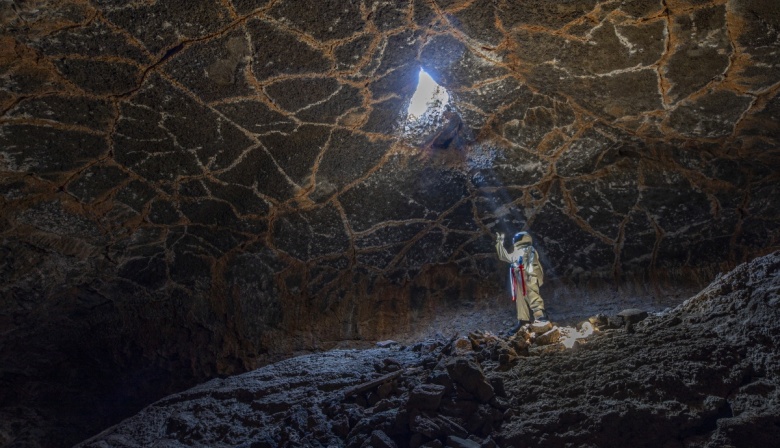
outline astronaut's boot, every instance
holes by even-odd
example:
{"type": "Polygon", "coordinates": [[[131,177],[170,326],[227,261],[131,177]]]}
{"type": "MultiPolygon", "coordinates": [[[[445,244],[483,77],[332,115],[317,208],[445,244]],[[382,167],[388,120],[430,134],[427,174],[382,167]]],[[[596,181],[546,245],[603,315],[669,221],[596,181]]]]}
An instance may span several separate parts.
{"type": "Polygon", "coordinates": [[[517,333],[522,326],[527,324],[531,322],[523,320],[518,320],[516,324],[506,332],[506,337],[510,337],[517,333]]]}

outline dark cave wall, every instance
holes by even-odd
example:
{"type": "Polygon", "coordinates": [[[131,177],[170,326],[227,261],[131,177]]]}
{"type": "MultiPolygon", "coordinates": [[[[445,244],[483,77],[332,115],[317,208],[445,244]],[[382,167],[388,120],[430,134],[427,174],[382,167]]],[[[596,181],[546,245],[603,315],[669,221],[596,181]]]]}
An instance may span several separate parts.
{"type": "Polygon", "coordinates": [[[548,306],[569,310],[584,296],[593,305],[640,296],[660,296],[706,284],[717,273],[779,247],[778,129],[780,65],[777,55],[780,14],[771,2],[736,0],[727,2],[647,1],[513,2],[411,0],[407,2],[218,0],[138,2],[37,0],[2,3],[0,46],[0,313],[3,404],[51,407],[46,391],[92,405],[95,416],[117,402],[138,403],[209,377],[237,373],[298,350],[330,347],[342,340],[400,337],[461,303],[488,302],[504,292],[504,267],[494,259],[494,232],[532,231],[548,277],[548,306]],[[402,136],[402,123],[421,65],[451,93],[456,116],[442,125],[462,124],[454,144],[439,146],[435,126],[410,139],[402,136]],[[83,395],[84,383],[96,382],[104,398],[83,395]],[[134,398],[110,395],[121,389],[136,390],[134,398]]]}

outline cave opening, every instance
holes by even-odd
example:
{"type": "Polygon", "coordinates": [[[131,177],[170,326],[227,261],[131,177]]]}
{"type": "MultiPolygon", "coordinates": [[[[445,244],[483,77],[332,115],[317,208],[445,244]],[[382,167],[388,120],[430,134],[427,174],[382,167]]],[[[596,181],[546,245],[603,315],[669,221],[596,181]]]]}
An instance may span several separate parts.
{"type": "Polygon", "coordinates": [[[440,115],[449,104],[450,100],[450,96],[446,89],[442,87],[422,68],[420,68],[417,85],[414,93],[410,101],[407,111],[407,120],[419,120],[426,114],[440,115]]]}
{"type": "Polygon", "coordinates": [[[420,67],[414,92],[410,99],[403,122],[403,137],[405,141],[416,147],[429,149],[435,152],[442,150],[454,150],[449,152],[463,153],[469,144],[474,142],[472,131],[463,121],[460,113],[451,100],[451,96],[445,87],[439,84],[424,68],[420,67]]]}

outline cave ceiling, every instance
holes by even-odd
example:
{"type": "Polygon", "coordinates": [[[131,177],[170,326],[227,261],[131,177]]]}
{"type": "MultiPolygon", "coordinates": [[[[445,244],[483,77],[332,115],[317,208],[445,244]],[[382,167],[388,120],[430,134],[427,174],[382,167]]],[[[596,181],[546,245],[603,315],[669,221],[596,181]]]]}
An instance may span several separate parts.
{"type": "Polygon", "coordinates": [[[550,278],[603,278],[613,282],[632,275],[704,277],[780,246],[778,167],[780,163],[780,6],[763,0],[568,1],[348,0],[93,0],[19,0],[0,3],[0,217],[3,329],[18,328],[30,315],[57,305],[70,326],[88,319],[79,312],[106,308],[97,327],[133,332],[146,357],[168,357],[180,340],[212,345],[223,363],[203,375],[251,366],[251,359],[271,346],[268,329],[305,328],[336,340],[409,323],[407,310],[429,306],[433,296],[470,298],[485,285],[502,286],[492,233],[531,230],[550,278]],[[420,125],[410,126],[405,115],[422,67],[450,94],[451,107],[420,125]],[[159,329],[158,321],[179,321],[184,329],[159,329]]]}

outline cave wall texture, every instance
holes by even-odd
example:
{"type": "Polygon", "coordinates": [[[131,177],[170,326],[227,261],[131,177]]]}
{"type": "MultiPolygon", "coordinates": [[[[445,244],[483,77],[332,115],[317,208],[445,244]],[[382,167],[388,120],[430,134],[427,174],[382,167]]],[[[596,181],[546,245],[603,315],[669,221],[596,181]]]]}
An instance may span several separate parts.
{"type": "MultiPolygon", "coordinates": [[[[0,401],[5,421],[46,419],[53,415],[93,415],[93,427],[117,419],[124,410],[202,379],[247,371],[274,355],[332,346],[342,340],[379,338],[408,331],[445,307],[494,297],[504,286],[504,269],[494,257],[493,233],[528,229],[534,234],[549,280],[545,293],[551,308],[577,290],[662,291],[665,285],[706,284],[717,273],[780,247],[780,119],[780,4],[762,0],[491,1],[483,0],[4,0],[0,5],[0,332],[0,401]],[[433,123],[406,135],[404,121],[421,66],[449,91],[454,107],[433,123]]],[[[85,429],[61,417],[63,438],[85,429]]]]}

